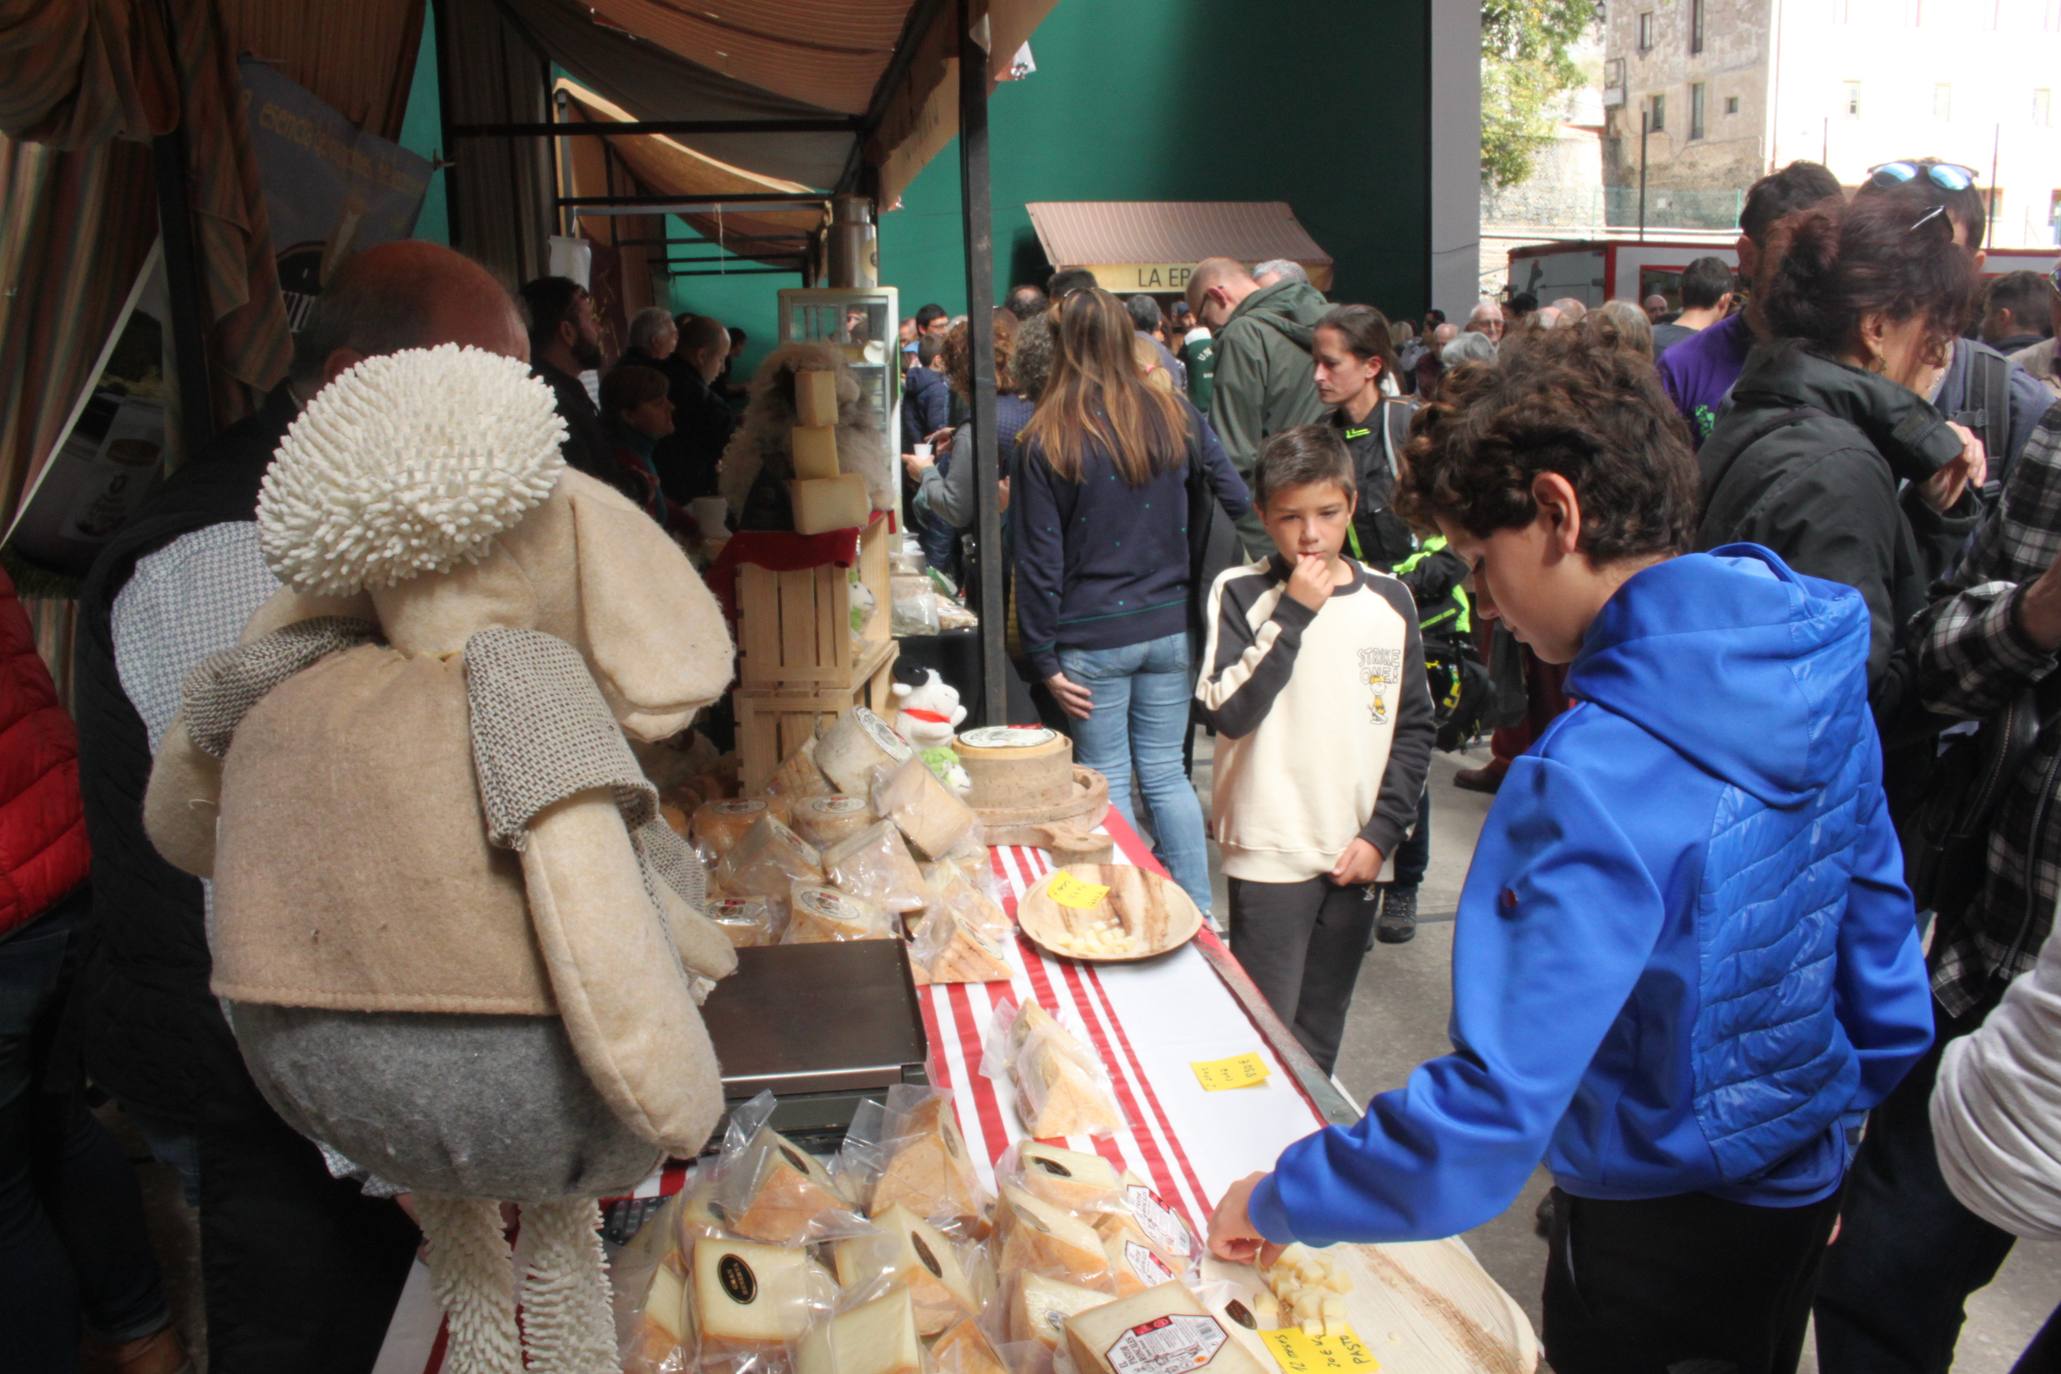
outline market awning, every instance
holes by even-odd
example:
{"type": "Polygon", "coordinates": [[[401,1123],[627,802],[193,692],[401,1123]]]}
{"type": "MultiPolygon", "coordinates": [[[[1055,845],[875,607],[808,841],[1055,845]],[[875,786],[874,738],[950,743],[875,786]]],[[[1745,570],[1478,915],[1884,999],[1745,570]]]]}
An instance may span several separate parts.
{"type": "Polygon", "coordinates": [[[1046,256],[1056,266],[1089,269],[1103,288],[1118,294],[1183,292],[1193,266],[1205,257],[1224,256],[1252,264],[1271,259],[1287,259],[1303,266],[1318,289],[1329,290],[1334,260],[1308,235],[1287,202],[1106,202],[1034,202],[1025,206],[1046,256]]]}
{"type": "MultiPolygon", "coordinates": [[[[805,184],[761,175],[706,155],[667,135],[628,134],[603,139],[633,181],[637,193],[697,200],[728,195],[754,196],[785,193],[806,197],[814,193],[805,184]]],[[[713,205],[677,211],[699,234],[746,257],[802,253],[826,217],[823,206],[762,207],[748,201],[734,206],[713,205]]],[[[571,122],[602,124],[635,122],[626,110],[577,83],[561,78],[555,88],[568,97],[566,110],[571,122]]]]}

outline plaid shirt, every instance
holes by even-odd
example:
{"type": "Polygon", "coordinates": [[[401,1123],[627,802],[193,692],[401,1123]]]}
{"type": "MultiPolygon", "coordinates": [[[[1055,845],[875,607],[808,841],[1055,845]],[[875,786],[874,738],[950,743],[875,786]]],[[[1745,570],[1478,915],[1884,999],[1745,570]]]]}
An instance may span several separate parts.
{"type": "MultiPolygon", "coordinates": [[[[1917,660],[1918,690],[1927,708],[1951,716],[1980,719],[1993,715],[2056,667],[2056,657],[2027,638],[2016,610],[2024,585],[2041,575],[2061,552],[2061,404],[2046,413],[2011,471],[2001,504],[1985,519],[1958,569],[1936,588],[1930,605],[1912,619],[1910,640],[1917,660]]],[[[2001,801],[1988,842],[1984,886],[1958,921],[1938,933],[1933,952],[1933,990],[1943,1008],[1955,1017],[1965,1014],[2034,963],[2052,924],[2057,891],[2061,891],[2061,804],[2049,806],[2035,836],[2043,783],[2061,748],[2061,730],[2045,730],[2001,801]],[[2036,846],[2042,855],[2036,871],[2028,873],[2028,855],[2036,846]]]]}

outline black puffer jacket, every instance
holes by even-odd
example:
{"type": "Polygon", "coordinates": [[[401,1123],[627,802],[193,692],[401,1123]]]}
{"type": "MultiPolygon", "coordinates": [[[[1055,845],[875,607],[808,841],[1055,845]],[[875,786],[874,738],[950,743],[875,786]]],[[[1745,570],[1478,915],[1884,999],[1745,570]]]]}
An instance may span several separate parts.
{"type": "Polygon", "coordinates": [[[1705,507],[1695,546],[1702,551],[1742,540],[1766,546],[1799,572],[1847,584],[1862,592],[1872,618],[1868,676],[1871,706],[1886,744],[1910,737],[1915,697],[1909,656],[1898,653],[1900,629],[1926,604],[1930,584],[1945,572],[1976,524],[1981,507],[1972,488],[1949,514],[1933,511],[1914,487],[1959,455],[1963,443],[1934,406],[1895,382],[1846,365],[1794,341],[1778,340],[1755,347],[1713,432],[1698,452],[1705,507]]]}

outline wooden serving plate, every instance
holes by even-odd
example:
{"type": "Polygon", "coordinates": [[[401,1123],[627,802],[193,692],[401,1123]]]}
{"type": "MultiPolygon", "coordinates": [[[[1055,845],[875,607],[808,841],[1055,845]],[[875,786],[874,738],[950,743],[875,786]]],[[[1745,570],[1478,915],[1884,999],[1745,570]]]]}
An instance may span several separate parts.
{"type": "Polygon", "coordinates": [[[1034,943],[1055,956],[1089,962],[1133,962],[1156,957],[1186,944],[1199,931],[1203,917],[1193,900],[1171,879],[1137,866],[1112,864],[1074,864],[1044,876],[1022,897],[1017,910],[1018,924],[1034,943]],[[1081,953],[1074,948],[1080,932],[1103,925],[1114,914],[1133,939],[1134,949],[1119,955],[1081,953]],[[1061,905],[1048,895],[1052,882],[1063,872],[1083,882],[1107,886],[1109,891],[1097,905],[1084,909],[1061,905]]]}

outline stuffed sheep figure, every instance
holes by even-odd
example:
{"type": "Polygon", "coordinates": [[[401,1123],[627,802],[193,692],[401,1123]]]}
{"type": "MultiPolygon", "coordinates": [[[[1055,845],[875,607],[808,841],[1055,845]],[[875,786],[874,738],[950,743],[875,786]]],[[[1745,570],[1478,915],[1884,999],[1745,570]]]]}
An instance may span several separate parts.
{"type": "Polygon", "coordinates": [[[258,1087],[290,1125],[378,1179],[414,1194],[448,1328],[451,1374],[520,1374],[530,1372],[600,1374],[618,1367],[595,1199],[631,1190],[663,1157],[696,1155],[723,1111],[718,1065],[700,1015],[699,996],[736,966],[728,940],[699,914],[705,875],[666,826],[626,739],[672,736],[727,686],[732,652],[720,608],[666,534],[620,494],[564,465],[552,395],[519,361],[452,345],[364,360],[321,391],[292,426],[266,476],[257,516],[262,550],[285,589],[255,615],[240,644],[196,668],[150,780],[145,824],[169,861],[213,881],[212,978],[258,1087]],[[522,1203],[521,1293],[500,1218],[501,1201],[522,1203]]]}
{"type": "Polygon", "coordinates": [[[933,669],[926,668],[923,682],[913,685],[897,682],[892,687],[897,713],[893,722],[897,731],[915,747],[929,770],[963,797],[971,792],[971,781],[953,746],[955,733],[968,714],[958,692],[933,669]]]}
{"type": "Polygon", "coordinates": [[[896,496],[885,437],[871,407],[837,348],[825,343],[801,342],[785,344],[765,357],[751,383],[746,410],[720,461],[719,486],[741,529],[793,529],[793,522],[785,482],[795,477],[792,431],[799,421],[793,376],[798,371],[834,370],[837,377],[838,418],[836,440],[840,472],[863,476],[874,508],[892,509],[896,496]]]}

